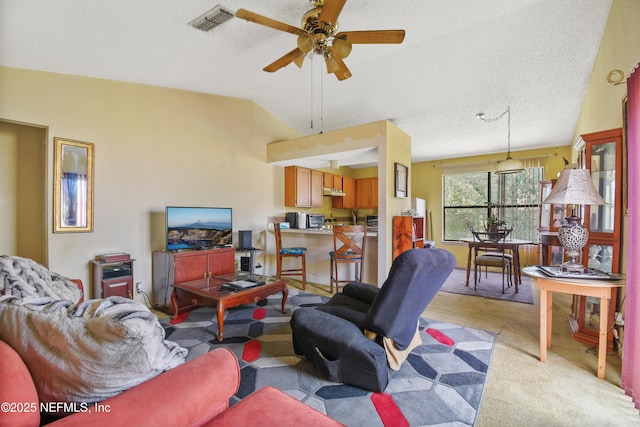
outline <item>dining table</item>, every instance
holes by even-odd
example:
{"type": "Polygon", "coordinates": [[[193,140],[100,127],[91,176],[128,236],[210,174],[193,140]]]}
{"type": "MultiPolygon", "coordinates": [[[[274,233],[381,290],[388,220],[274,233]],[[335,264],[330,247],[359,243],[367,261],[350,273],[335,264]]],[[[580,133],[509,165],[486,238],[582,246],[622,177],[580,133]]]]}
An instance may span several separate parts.
{"type": "MultiPolygon", "coordinates": [[[[504,246],[504,249],[512,253],[513,261],[512,268],[516,294],[518,291],[518,285],[522,283],[519,250],[520,246],[533,244],[533,241],[524,239],[506,239],[500,242],[500,245],[504,246]]],[[[466,286],[469,286],[470,272],[471,267],[472,253],[476,247],[481,246],[486,247],[491,246],[491,243],[486,241],[482,242],[472,237],[459,239],[460,241],[468,244],[468,255],[466,277],[466,286]]],[[[496,241],[495,248],[498,249],[498,244],[496,241]]]]}

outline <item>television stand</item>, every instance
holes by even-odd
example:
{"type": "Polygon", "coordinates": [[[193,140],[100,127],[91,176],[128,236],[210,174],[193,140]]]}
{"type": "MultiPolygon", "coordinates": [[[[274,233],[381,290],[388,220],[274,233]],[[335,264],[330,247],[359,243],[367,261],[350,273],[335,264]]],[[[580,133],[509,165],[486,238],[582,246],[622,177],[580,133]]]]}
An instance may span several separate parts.
{"type": "Polygon", "coordinates": [[[167,309],[170,305],[171,287],[174,283],[191,281],[235,272],[235,247],[222,247],[205,250],[194,250],[181,252],[153,251],[153,272],[152,276],[153,296],[153,306],[161,310],[167,309]]]}

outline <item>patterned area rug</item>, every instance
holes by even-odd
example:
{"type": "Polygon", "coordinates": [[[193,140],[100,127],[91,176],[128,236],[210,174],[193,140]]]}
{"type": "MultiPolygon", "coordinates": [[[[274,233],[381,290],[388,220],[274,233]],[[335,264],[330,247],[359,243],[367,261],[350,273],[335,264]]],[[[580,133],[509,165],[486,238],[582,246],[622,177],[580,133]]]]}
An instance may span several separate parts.
{"type": "Polygon", "coordinates": [[[489,271],[487,275],[483,272],[477,286],[477,290],[474,290],[474,273],[472,269],[470,273],[469,286],[465,286],[466,280],[466,269],[454,269],[452,273],[443,285],[440,291],[451,293],[475,296],[486,298],[516,302],[530,304],[534,303],[532,291],[529,277],[525,275],[522,276],[522,282],[519,286],[519,292],[515,294],[515,286],[508,287],[505,283],[505,291],[503,295],[502,290],[502,273],[489,271]]]}
{"type": "Polygon", "coordinates": [[[268,385],[275,387],[348,426],[387,426],[474,425],[484,390],[495,338],[492,333],[421,318],[420,329],[423,344],[415,349],[399,370],[391,372],[389,385],[384,393],[373,393],[356,387],[330,382],[319,377],[312,363],[294,355],[289,322],[292,311],[302,306],[313,306],[326,301],[325,297],[290,289],[285,315],[280,311],[281,299],[280,293],[258,303],[227,310],[224,326],[224,342],[216,341],[217,323],[214,309],[202,308],[193,311],[182,320],[171,324],[169,318],[161,320],[168,339],[176,342],[189,349],[188,360],[219,346],[228,347],[237,355],[241,370],[241,384],[238,392],[231,400],[232,405],[255,390],[268,385]]]}

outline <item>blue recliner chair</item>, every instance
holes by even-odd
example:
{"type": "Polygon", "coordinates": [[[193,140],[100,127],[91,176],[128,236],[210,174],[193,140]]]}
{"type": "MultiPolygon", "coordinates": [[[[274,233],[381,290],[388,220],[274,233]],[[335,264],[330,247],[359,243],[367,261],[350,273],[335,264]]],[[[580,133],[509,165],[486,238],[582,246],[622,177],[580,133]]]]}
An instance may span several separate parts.
{"type": "MultiPolygon", "coordinates": [[[[341,293],[335,295],[325,304],[315,307],[298,308],[292,315],[291,324],[294,350],[296,354],[304,356],[312,361],[319,372],[329,380],[352,385],[375,392],[383,391],[388,384],[390,364],[399,363],[394,353],[412,349],[414,345],[419,317],[455,267],[455,257],[446,250],[433,248],[429,249],[414,249],[404,252],[394,261],[387,279],[381,288],[358,282],[351,282],[344,287],[341,293]],[[366,336],[376,336],[372,340],[366,336]]],[[[404,359],[400,357],[400,365],[404,359]]]]}

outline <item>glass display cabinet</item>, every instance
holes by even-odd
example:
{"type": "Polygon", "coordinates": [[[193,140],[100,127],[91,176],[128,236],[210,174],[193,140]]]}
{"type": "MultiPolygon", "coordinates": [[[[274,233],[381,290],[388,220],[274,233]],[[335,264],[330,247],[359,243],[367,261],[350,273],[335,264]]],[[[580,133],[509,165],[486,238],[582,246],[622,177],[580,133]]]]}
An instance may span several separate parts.
{"type": "MultiPolygon", "coordinates": [[[[585,145],[584,156],[586,167],[590,169],[593,184],[608,204],[600,206],[585,206],[583,216],[584,225],[589,231],[589,239],[583,250],[582,259],[585,266],[615,273],[619,272],[619,263],[621,246],[622,162],[622,128],[582,135],[585,145]]],[[[574,296],[570,323],[574,339],[597,346],[600,320],[600,298],[574,296]]],[[[613,289],[608,318],[609,330],[607,345],[608,349],[613,349],[612,329],[617,305],[617,289],[613,289]]]]}
{"type": "Polygon", "coordinates": [[[557,179],[548,180],[540,181],[541,190],[540,193],[540,214],[539,223],[540,261],[540,265],[558,265],[564,263],[564,248],[556,236],[563,219],[570,214],[566,205],[551,205],[542,203],[551,192],[554,185],[557,179]]]}

